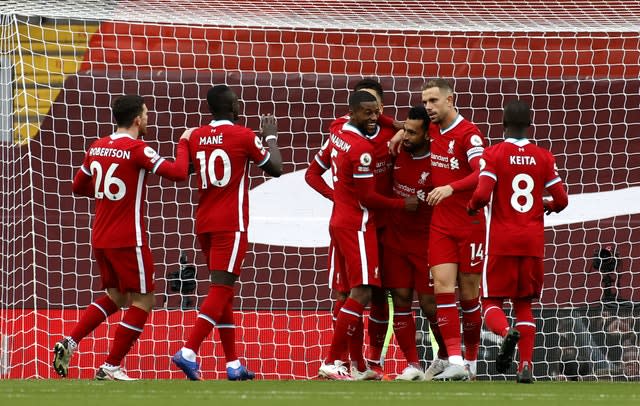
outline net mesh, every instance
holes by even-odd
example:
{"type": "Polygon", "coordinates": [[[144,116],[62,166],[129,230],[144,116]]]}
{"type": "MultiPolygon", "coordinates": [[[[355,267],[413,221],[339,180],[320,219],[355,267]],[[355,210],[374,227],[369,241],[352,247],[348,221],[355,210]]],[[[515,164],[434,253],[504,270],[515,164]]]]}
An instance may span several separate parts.
{"type": "MultiPolygon", "coordinates": [[[[435,2],[375,1],[365,5],[355,1],[153,1],[74,2],[8,1],[1,4],[0,125],[2,144],[2,268],[0,294],[0,377],[51,377],[50,350],[61,334],[69,332],[81,310],[101,294],[99,276],[89,246],[92,202],[71,195],[71,180],[92,140],[113,130],[109,106],[114,97],[127,92],[145,95],[150,111],[148,141],[164,156],[173,156],[177,139],[184,128],[209,122],[204,95],[211,84],[226,83],[237,91],[242,101],[242,124],[257,129],[261,112],[278,116],[285,175],[270,181],[254,168],[251,173],[250,244],[235,302],[239,354],[263,379],[315,377],[331,334],[330,293],[327,287],[328,203],[304,185],[303,172],[322,143],[330,120],[345,113],[349,89],[362,77],[377,77],[385,89],[385,113],[403,119],[410,105],[417,103],[424,78],[439,76],[453,79],[460,113],[477,124],[493,144],[502,138],[501,113],[505,101],[518,96],[533,103],[535,125],[533,139],[554,153],[571,195],[567,211],[547,218],[545,290],[535,312],[539,317],[534,376],[543,379],[640,379],[638,306],[640,279],[633,270],[640,253],[636,243],[639,217],[633,207],[640,192],[640,79],[640,4],[614,1],[596,5],[588,1],[435,2]],[[608,253],[619,258],[612,270],[593,261],[608,253]]],[[[128,372],[146,378],[181,377],[168,359],[182,344],[207,290],[207,273],[193,236],[195,182],[176,184],[149,176],[147,219],[157,278],[157,306],[141,339],[124,362],[128,372]],[[183,265],[197,264],[197,285],[179,279],[183,265]]],[[[72,363],[71,376],[90,378],[106,355],[119,315],[84,340],[72,363]]],[[[224,377],[224,358],[216,334],[201,347],[204,378],[224,377]]],[[[497,337],[485,332],[478,371],[480,378],[506,379],[494,370],[497,337]]],[[[421,318],[417,338],[422,358],[430,361],[433,352],[426,326],[421,318]]],[[[387,355],[386,372],[399,373],[405,364],[392,341],[387,355]]]]}

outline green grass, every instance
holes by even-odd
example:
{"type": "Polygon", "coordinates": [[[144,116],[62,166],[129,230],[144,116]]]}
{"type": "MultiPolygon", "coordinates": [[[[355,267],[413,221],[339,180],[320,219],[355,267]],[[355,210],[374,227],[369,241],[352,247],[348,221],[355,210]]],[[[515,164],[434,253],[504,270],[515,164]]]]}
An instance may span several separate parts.
{"type": "Polygon", "coordinates": [[[537,382],[532,385],[519,385],[513,382],[471,382],[431,383],[296,381],[266,381],[244,382],[210,381],[197,382],[160,380],[149,380],[134,382],[99,382],[87,380],[0,380],[0,405],[13,406],[97,405],[122,406],[128,405],[143,406],[189,406],[203,404],[211,406],[256,405],[264,406],[279,405],[311,406],[362,405],[386,405],[390,406],[423,405],[455,406],[460,405],[531,405],[542,406],[601,405],[612,406],[640,404],[640,387],[635,383],[565,382],[537,382]]]}

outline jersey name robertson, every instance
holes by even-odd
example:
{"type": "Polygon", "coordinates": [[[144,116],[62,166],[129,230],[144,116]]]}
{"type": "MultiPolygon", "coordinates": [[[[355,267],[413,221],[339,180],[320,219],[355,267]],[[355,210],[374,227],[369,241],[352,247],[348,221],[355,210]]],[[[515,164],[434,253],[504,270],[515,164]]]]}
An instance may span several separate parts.
{"type": "Polygon", "coordinates": [[[92,245],[97,248],[113,248],[140,246],[148,244],[144,219],[145,206],[146,176],[148,172],[154,172],[164,160],[156,152],[141,139],[134,139],[126,133],[116,133],[109,136],[98,139],[88,149],[81,169],[86,175],[91,176],[96,198],[95,216],[92,228],[92,245]]]}

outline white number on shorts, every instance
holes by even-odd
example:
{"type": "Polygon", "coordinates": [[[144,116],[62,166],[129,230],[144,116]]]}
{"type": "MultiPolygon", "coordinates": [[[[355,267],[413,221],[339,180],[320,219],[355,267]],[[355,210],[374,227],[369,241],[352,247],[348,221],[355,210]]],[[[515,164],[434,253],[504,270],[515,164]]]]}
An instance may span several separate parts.
{"type": "Polygon", "coordinates": [[[483,258],[484,258],[483,243],[470,243],[470,263],[472,267],[477,265],[482,262],[483,258]]]}

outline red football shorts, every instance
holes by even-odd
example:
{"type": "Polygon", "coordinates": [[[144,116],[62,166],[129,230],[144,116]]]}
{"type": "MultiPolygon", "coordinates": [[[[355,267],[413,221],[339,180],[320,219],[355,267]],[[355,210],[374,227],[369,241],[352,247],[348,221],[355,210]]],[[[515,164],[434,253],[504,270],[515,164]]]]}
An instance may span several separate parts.
{"type": "Polygon", "coordinates": [[[420,294],[434,294],[433,282],[430,277],[429,266],[426,253],[423,255],[418,255],[409,253],[405,253],[385,245],[383,259],[383,269],[385,270],[382,275],[382,288],[409,288],[413,289],[420,294]]]}
{"type": "Polygon", "coordinates": [[[335,252],[335,248],[334,243],[332,238],[329,247],[328,263],[329,273],[329,287],[333,290],[340,292],[347,293],[350,291],[348,282],[348,278],[341,260],[336,261],[335,252]]]}
{"type": "Polygon", "coordinates": [[[487,259],[487,265],[482,277],[482,296],[488,298],[512,298],[516,299],[533,298],[539,298],[542,290],[544,278],[544,272],[543,259],[539,257],[507,256],[493,255],[489,255],[487,259]]]}
{"type": "Polygon", "coordinates": [[[94,248],[94,255],[100,269],[103,289],[114,288],[123,293],[130,292],[134,292],[143,294],[153,292],[155,287],[154,280],[154,266],[152,254],[148,246],[138,246],[136,247],[108,248],[94,248]]]}
{"type": "Polygon", "coordinates": [[[204,233],[198,234],[198,240],[210,271],[225,271],[240,276],[241,266],[245,257],[248,246],[248,241],[246,232],[238,232],[226,232],[204,233]]]}
{"type": "Polygon", "coordinates": [[[347,282],[348,290],[361,285],[370,285],[380,287],[381,283],[378,259],[378,251],[376,229],[367,229],[365,232],[329,226],[329,229],[334,249],[333,260],[337,267],[342,267],[347,278],[347,282]]]}
{"type": "Polygon", "coordinates": [[[443,232],[440,230],[432,228],[429,235],[429,242],[428,257],[430,266],[434,266],[447,263],[458,263],[458,272],[465,273],[474,273],[478,274],[482,273],[484,262],[485,229],[484,225],[454,232],[443,232]]]}

